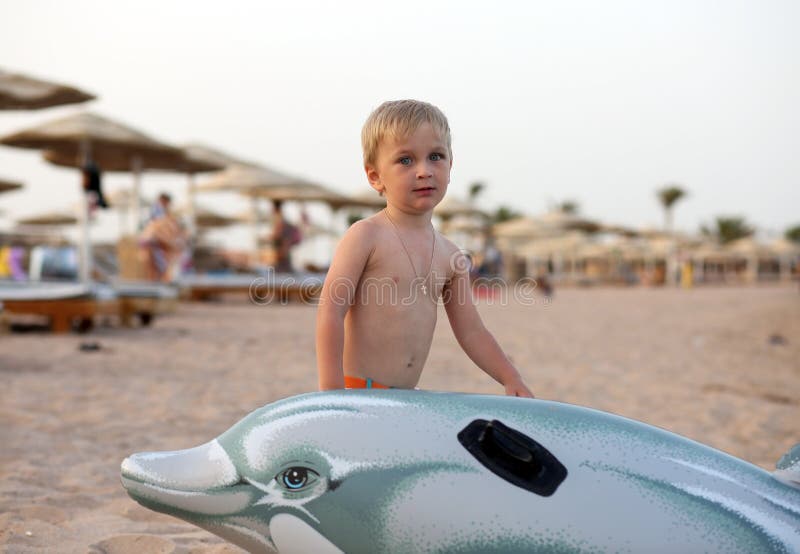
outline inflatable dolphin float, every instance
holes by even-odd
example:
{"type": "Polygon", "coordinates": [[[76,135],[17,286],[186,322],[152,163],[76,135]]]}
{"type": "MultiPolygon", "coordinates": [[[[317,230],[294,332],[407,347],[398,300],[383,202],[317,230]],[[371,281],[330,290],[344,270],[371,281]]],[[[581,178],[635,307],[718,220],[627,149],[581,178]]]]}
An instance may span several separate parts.
{"type": "Polygon", "coordinates": [[[595,410],[555,402],[495,396],[391,390],[354,390],[307,394],[275,402],[253,412],[214,440],[189,450],[134,454],[122,462],[122,481],[129,494],[143,506],[184,519],[252,552],[363,553],[429,552],[490,553],[513,552],[800,552],[800,445],[783,457],[775,474],[701,444],[646,424],[595,410]]]}

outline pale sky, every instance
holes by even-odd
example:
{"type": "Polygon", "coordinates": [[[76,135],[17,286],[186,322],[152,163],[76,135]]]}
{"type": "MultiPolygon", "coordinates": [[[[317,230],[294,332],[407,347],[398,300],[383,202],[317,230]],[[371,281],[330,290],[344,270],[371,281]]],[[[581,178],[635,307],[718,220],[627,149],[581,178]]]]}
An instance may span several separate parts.
{"type": "MultiPolygon", "coordinates": [[[[453,134],[454,160],[450,193],[465,196],[469,183],[478,179],[489,184],[481,202],[490,210],[503,203],[530,214],[542,213],[554,202],[575,200],[585,215],[621,225],[660,227],[664,219],[654,191],[667,183],[680,183],[690,194],[675,207],[675,228],[693,232],[719,215],[741,215],[771,237],[800,222],[800,3],[792,0],[683,0],[474,2],[237,1],[135,2],[29,0],[0,2],[0,67],[79,86],[100,96],[85,109],[126,122],[155,137],[176,144],[195,140],[353,194],[368,187],[361,165],[360,128],[369,111],[386,99],[417,98],[438,104],[449,118],[453,134]]],[[[76,171],[49,167],[36,152],[0,147],[0,177],[26,182],[28,191],[0,197],[0,210],[12,217],[78,200],[76,171]]],[[[0,112],[0,133],[4,134],[84,108],[66,107],[33,112],[0,112]]],[[[146,175],[145,191],[171,190],[180,198],[186,181],[182,176],[146,175]]],[[[105,184],[112,189],[130,182],[130,176],[113,176],[105,184]]],[[[214,206],[214,197],[200,201],[214,206]]]]}

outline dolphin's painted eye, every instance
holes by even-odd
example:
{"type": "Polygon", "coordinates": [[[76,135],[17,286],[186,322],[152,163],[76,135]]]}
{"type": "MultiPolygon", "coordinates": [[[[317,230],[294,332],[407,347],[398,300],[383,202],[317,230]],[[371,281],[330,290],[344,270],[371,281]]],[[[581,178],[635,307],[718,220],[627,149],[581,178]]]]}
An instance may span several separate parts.
{"type": "Polygon", "coordinates": [[[277,476],[276,479],[280,484],[289,490],[296,491],[301,489],[311,483],[315,481],[318,475],[313,471],[303,467],[291,467],[277,476]]]}

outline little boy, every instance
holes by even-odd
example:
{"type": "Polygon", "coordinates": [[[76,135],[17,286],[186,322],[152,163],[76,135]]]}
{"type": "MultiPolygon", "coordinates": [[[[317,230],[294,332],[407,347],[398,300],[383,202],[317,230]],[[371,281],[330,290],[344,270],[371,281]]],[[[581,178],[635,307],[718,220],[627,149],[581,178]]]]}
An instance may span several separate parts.
{"type": "Polygon", "coordinates": [[[437,317],[437,303],[441,298],[455,335],[462,348],[479,367],[504,386],[507,395],[529,397],[533,396],[516,370],[482,322],[473,302],[466,258],[454,244],[435,231],[431,223],[433,208],[444,198],[449,182],[452,163],[451,140],[447,119],[439,109],[427,103],[410,100],[384,102],[369,116],[362,130],[365,171],[370,185],[388,201],[385,210],[352,225],[343,237],[335,253],[322,290],[317,317],[316,346],[320,390],[347,388],[414,388],[417,384],[430,349],[437,317]]]}

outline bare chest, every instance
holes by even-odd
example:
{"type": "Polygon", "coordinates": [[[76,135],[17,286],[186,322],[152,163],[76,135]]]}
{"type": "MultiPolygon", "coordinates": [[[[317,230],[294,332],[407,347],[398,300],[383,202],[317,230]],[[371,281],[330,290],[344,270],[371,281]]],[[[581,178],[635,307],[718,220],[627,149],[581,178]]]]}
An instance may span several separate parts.
{"type": "Polygon", "coordinates": [[[362,298],[368,302],[376,301],[385,304],[413,305],[422,300],[436,302],[441,296],[443,289],[453,274],[447,255],[438,243],[431,256],[431,244],[427,248],[415,249],[404,249],[396,240],[383,244],[372,253],[363,272],[359,287],[362,298]]]}

